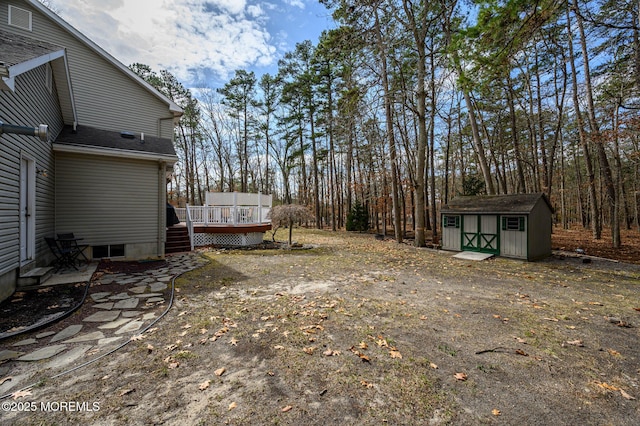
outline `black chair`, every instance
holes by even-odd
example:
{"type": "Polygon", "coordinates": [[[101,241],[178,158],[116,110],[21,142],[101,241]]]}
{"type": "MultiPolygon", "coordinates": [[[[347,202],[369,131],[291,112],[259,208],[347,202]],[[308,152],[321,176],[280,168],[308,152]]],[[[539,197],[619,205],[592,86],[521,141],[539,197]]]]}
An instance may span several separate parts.
{"type": "Polygon", "coordinates": [[[45,240],[51,251],[54,255],[56,259],[53,261],[53,265],[56,266],[55,272],[58,272],[61,268],[66,267],[73,267],[76,271],[75,261],[78,254],[75,250],[67,249],[61,247],[55,239],[51,237],[45,237],[45,240]]]}
{"type": "Polygon", "coordinates": [[[75,258],[82,256],[87,263],[89,261],[84,252],[88,245],[81,245],[77,243],[83,239],[81,238],[76,238],[73,232],[68,233],[61,233],[57,234],[57,241],[62,248],[73,251],[77,251],[75,258]]]}

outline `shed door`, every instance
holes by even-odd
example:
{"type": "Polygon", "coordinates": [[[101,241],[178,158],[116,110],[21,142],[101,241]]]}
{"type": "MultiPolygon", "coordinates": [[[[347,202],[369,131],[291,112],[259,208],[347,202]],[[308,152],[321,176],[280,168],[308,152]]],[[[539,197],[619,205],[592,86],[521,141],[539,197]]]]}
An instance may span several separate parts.
{"type": "Polygon", "coordinates": [[[466,215],[463,217],[462,250],[495,254],[499,254],[498,215],[466,215]]]}

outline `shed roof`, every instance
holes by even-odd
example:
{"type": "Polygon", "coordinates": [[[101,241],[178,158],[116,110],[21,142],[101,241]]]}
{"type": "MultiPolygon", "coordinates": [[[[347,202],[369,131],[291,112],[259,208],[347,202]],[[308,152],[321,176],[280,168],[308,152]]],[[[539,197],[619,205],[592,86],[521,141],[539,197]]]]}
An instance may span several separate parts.
{"type": "Polygon", "coordinates": [[[144,141],[141,137],[142,134],[126,132],[131,137],[123,137],[121,132],[108,131],[87,126],[77,126],[75,132],[71,126],[65,126],[55,141],[53,150],[68,152],[88,153],[145,159],[156,159],[174,163],[177,159],[172,140],[144,135],[144,141]]]}
{"type": "Polygon", "coordinates": [[[546,196],[542,193],[528,194],[495,195],[489,196],[459,196],[453,199],[441,209],[441,213],[473,213],[496,214],[529,214],[540,201],[546,204],[550,211],[554,211],[546,196]]]}

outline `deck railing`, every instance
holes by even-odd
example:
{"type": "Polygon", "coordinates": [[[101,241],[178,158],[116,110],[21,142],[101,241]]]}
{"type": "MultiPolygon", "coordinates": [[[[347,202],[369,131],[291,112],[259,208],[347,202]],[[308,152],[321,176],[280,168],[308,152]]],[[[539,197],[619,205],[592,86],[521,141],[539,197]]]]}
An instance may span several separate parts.
{"type": "Polygon", "coordinates": [[[176,213],[180,221],[188,224],[188,220],[195,224],[214,225],[224,225],[231,226],[270,223],[268,217],[271,207],[271,195],[236,193],[211,193],[210,197],[208,193],[207,199],[213,201],[217,201],[215,205],[193,206],[187,205],[186,208],[175,208],[176,213]]]}

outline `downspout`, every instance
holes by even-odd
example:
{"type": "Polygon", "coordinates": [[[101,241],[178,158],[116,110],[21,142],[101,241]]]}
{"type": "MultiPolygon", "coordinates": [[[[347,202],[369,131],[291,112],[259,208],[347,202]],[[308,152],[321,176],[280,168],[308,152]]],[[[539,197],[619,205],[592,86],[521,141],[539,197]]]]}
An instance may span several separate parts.
{"type": "Polygon", "coordinates": [[[167,163],[163,161],[159,161],[158,174],[158,197],[159,203],[158,205],[159,213],[157,243],[157,253],[158,257],[165,258],[166,223],[166,173],[167,163]]]}

